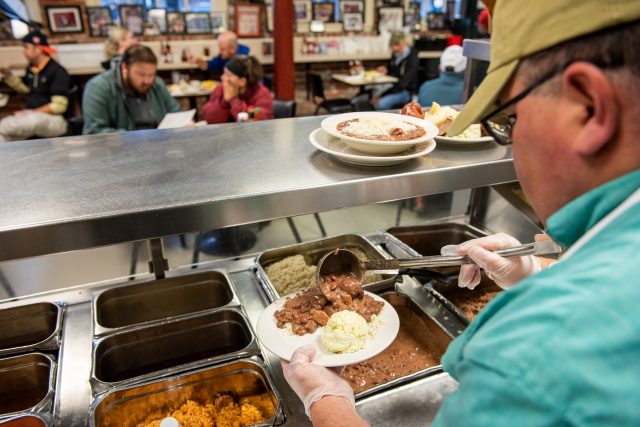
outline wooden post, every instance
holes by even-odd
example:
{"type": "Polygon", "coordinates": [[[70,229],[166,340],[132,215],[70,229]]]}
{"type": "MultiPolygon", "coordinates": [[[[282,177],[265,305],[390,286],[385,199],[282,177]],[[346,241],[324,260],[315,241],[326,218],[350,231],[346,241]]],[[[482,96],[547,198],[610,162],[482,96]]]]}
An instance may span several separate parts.
{"type": "Polygon", "coordinates": [[[276,99],[289,100],[295,100],[295,68],[293,50],[294,20],[292,0],[274,0],[274,29],[273,33],[274,47],[274,81],[275,95],[276,99]]]}

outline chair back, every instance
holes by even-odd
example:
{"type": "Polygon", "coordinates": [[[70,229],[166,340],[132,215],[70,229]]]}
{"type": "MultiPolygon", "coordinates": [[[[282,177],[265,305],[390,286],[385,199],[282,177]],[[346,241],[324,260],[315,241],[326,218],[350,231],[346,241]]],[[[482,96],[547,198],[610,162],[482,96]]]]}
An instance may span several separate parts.
{"type": "Polygon", "coordinates": [[[362,93],[352,98],[351,103],[353,111],[357,112],[364,111],[374,111],[376,110],[375,106],[371,103],[370,98],[370,93],[362,93]]]}
{"type": "Polygon", "coordinates": [[[321,98],[324,102],[325,98],[322,77],[320,74],[312,73],[308,73],[306,82],[307,94],[307,99],[316,102],[316,98],[321,98]]]}
{"type": "Polygon", "coordinates": [[[273,114],[276,119],[282,118],[286,118],[295,117],[296,107],[296,102],[292,100],[273,100],[273,114]]]}

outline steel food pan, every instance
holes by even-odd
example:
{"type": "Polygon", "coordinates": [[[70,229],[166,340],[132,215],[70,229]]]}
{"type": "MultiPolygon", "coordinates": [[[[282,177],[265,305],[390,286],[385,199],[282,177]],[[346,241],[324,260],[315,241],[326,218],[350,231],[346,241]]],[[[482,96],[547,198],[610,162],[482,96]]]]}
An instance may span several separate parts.
{"type": "Polygon", "coordinates": [[[8,419],[0,420],[0,427],[48,427],[53,424],[44,417],[39,415],[33,414],[24,414],[8,419]]]}
{"type": "Polygon", "coordinates": [[[135,328],[109,335],[94,341],[91,379],[94,391],[98,392],[117,384],[126,384],[142,381],[208,364],[259,354],[260,352],[257,342],[246,318],[238,308],[227,308],[206,313],[177,319],[160,324],[135,328]]]}
{"type": "Polygon", "coordinates": [[[51,410],[54,391],[55,373],[55,363],[52,357],[41,353],[32,353],[0,359],[0,417],[25,411],[38,412],[47,412],[51,410]]]}
{"type": "Polygon", "coordinates": [[[141,324],[222,307],[240,304],[233,291],[230,280],[225,273],[217,271],[208,271],[199,273],[142,283],[136,283],[105,290],[97,293],[93,297],[94,334],[98,336],[134,325],[141,324]]]}
{"type": "Polygon", "coordinates": [[[60,336],[62,321],[62,307],[52,303],[44,302],[8,308],[0,310],[0,355],[20,353],[36,350],[50,350],[58,348],[60,341],[60,336]]]}
{"type": "Polygon", "coordinates": [[[448,284],[436,281],[432,282],[432,287],[426,289],[430,292],[437,298],[466,325],[470,323],[484,306],[485,306],[503,290],[482,273],[480,284],[472,290],[458,287],[457,284],[448,284]]]}
{"type": "Polygon", "coordinates": [[[400,317],[400,331],[391,346],[378,355],[366,361],[346,367],[342,374],[353,387],[357,400],[365,397],[432,374],[438,373],[442,371],[440,360],[453,338],[436,320],[425,312],[412,300],[405,294],[398,292],[386,292],[379,295],[392,305],[400,317]],[[420,349],[418,354],[416,347],[420,349]]]}
{"type": "MultiPolygon", "coordinates": [[[[487,236],[485,232],[468,224],[454,223],[441,223],[429,225],[408,227],[397,227],[389,229],[388,233],[395,237],[408,247],[414,256],[439,255],[441,247],[450,244],[459,244],[468,240],[487,236]]],[[[450,284],[433,280],[427,290],[437,298],[465,324],[468,324],[482,307],[502,290],[483,274],[481,284],[473,290],[457,287],[457,274],[460,267],[443,267],[432,269],[450,276],[450,284]]]]}
{"type": "MultiPolygon", "coordinates": [[[[368,260],[384,259],[388,257],[364,237],[356,234],[349,234],[268,250],[260,254],[256,260],[257,275],[270,301],[274,301],[282,296],[278,291],[266,273],[266,268],[272,264],[294,255],[303,255],[308,265],[317,265],[321,257],[335,248],[358,249],[364,253],[368,260]]],[[[366,275],[363,287],[366,291],[375,292],[391,289],[396,279],[393,275],[368,276],[374,281],[367,283],[366,275]]]]}
{"type": "MultiPolygon", "coordinates": [[[[402,242],[408,248],[407,252],[413,256],[423,256],[440,255],[442,246],[453,244],[459,244],[469,240],[486,236],[486,233],[479,229],[468,224],[448,222],[435,224],[401,227],[388,228],[387,232],[402,242]]],[[[459,267],[445,267],[449,269],[455,270],[459,267]]]]}
{"type": "Polygon", "coordinates": [[[173,411],[178,409],[189,399],[201,404],[212,403],[219,393],[229,393],[239,400],[245,400],[259,408],[266,420],[254,426],[269,426],[282,423],[282,407],[281,400],[273,386],[263,362],[260,358],[255,357],[228,363],[217,367],[211,367],[194,372],[182,374],[129,387],[118,387],[97,398],[91,407],[89,414],[90,427],[107,427],[134,426],[166,416],[173,411]]]}

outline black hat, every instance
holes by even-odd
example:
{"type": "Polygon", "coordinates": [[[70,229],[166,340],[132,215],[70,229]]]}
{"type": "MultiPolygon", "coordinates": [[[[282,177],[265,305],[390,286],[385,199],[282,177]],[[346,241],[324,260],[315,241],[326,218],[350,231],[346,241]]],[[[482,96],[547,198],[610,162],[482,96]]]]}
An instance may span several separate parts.
{"type": "Polygon", "coordinates": [[[23,44],[24,43],[32,44],[36,46],[40,46],[44,52],[50,55],[55,53],[57,51],[49,45],[47,38],[44,34],[39,31],[32,31],[25,36],[22,40],[23,44]]]}

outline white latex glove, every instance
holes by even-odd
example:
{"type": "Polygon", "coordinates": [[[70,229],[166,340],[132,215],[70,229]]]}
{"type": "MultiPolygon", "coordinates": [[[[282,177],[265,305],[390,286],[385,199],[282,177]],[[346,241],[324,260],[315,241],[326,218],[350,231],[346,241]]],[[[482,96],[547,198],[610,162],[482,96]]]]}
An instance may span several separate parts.
{"type": "Polygon", "coordinates": [[[534,256],[529,256],[506,258],[496,255],[492,251],[522,245],[519,241],[513,237],[504,233],[500,233],[477,239],[470,240],[459,245],[445,245],[441,250],[442,255],[467,255],[476,263],[461,266],[458,282],[458,286],[473,289],[481,282],[480,268],[484,269],[488,277],[503,289],[509,289],[523,279],[542,270],[540,260],[534,256]]]}
{"type": "Polygon", "coordinates": [[[325,396],[339,396],[345,398],[355,410],[355,401],[353,391],[349,384],[339,374],[343,368],[329,369],[312,363],[316,350],[313,345],[306,345],[296,350],[293,354],[290,362],[281,361],[284,376],[286,380],[303,402],[306,414],[310,417],[310,409],[313,403],[325,396]]]}

